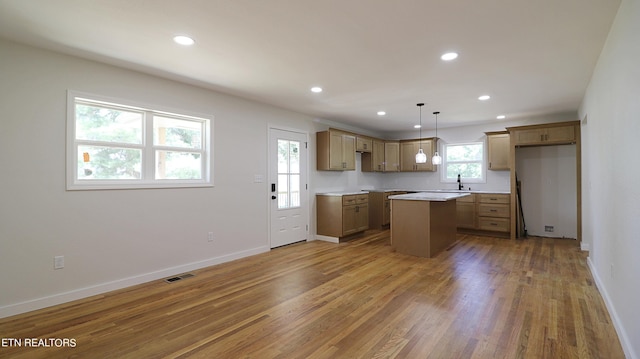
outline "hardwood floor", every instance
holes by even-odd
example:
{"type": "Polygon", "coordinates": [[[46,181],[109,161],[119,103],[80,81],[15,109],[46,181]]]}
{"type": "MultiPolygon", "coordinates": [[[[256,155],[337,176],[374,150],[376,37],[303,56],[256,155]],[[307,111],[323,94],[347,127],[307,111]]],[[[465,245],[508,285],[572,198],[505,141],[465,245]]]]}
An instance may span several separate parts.
{"type": "Polygon", "coordinates": [[[169,284],[160,280],[94,297],[0,320],[0,338],[22,339],[22,347],[0,347],[0,357],[23,358],[313,358],[625,358],[606,308],[586,264],[586,255],[574,240],[532,238],[516,241],[458,234],[458,242],[435,258],[427,259],[390,252],[388,231],[369,231],[363,237],[339,244],[316,241],[291,245],[248,258],[192,272],[196,276],[169,284]],[[75,339],[75,347],[26,348],[24,338],[75,339]]]}

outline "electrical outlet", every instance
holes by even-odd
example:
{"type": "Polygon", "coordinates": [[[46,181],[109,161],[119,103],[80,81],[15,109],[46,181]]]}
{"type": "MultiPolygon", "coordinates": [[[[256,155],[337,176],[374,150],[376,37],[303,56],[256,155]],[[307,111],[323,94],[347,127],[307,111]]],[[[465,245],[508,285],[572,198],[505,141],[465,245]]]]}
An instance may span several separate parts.
{"type": "Polygon", "coordinates": [[[208,232],[208,242],[212,242],[214,241],[214,237],[213,232],[208,232]]]}
{"type": "Polygon", "coordinates": [[[545,228],[545,232],[554,232],[554,226],[550,226],[546,225],[543,227],[545,228]]]}
{"type": "Polygon", "coordinates": [[[64,268],[64,256],[54,256],[54,269],[60,269],[64,268]]]}

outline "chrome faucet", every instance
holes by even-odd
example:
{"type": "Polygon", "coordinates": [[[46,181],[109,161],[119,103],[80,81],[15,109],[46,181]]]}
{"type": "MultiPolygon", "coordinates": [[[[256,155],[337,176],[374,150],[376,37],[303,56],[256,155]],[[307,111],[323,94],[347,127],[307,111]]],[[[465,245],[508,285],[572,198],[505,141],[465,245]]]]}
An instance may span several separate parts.
{"type": "Polygon", "coordinates": [[[463,188],[463,186],[461,180],[461,176],[459,173],[457,177],[458,186],[458,190],[462,190],[463,188]]]}

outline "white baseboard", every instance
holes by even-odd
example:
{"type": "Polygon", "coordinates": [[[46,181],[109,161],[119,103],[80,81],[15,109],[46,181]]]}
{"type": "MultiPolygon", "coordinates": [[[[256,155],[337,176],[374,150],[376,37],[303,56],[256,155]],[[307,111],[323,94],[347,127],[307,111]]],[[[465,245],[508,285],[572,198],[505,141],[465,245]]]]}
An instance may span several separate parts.
{"type": "Polygon", "coordinates": [[[315,238],[316,240],[320,240],[329,242],[334,243],[340,243],[340,242],[338,237],[334,237],[322,235],[316,235],[315,238]]]}
{"type": "Polygon", "coordinates": [[[222,256],[172,267],[156,271],[108,282],[69,291],[0,307],[0,318],[3,318],[72,301],[120,289],[147,282],[164,278],[214,265],[223,263],[253,255],[270,251],[269,246],[263,246],[222,256]]]}
{"type": "Polygon", "coordinates": [[[584,251],[589,251],[590,249],[590,248],[589,244],[584,242],[585,241],[581,241],[580,246],[581,250],[584,251]]]}
{"type": "Polygon", "coordinates": [[[623,326],[607,291],[597,272],[593,263],[591,257],[587,257],[587,262],[597,287],[603,298],[608,311],[611,317],[613,324],[621,343],[626,358],[631,359],[640,359],[640,357],[633,351],[633,347],[631,346],[631,342],[623,326]]]}

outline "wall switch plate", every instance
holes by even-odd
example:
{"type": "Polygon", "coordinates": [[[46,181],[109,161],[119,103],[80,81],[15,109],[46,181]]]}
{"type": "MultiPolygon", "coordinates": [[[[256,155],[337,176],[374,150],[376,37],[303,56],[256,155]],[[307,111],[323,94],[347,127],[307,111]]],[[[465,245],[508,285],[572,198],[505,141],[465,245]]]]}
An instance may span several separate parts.
{"type": "Polygon", "coordinates": [[[545,225],[545,232],[554,232],[554,226],[549,226],[545,225]]]}
{"type": "Polygon", "coordinates": [[[254,175],[254,183],[260,183],[264,182],[264,178],[263,175],[254,175]]]}
{"type": "Polygon", "coordinates": [[[214,238],[213,232],[208,232],[208,242],[213,242],[214,238]]]}
{"type": "Polygon", "coordinates": [[[64,268],[64,256],[54,256],[54,269],[60,269],[64,268]]]}

